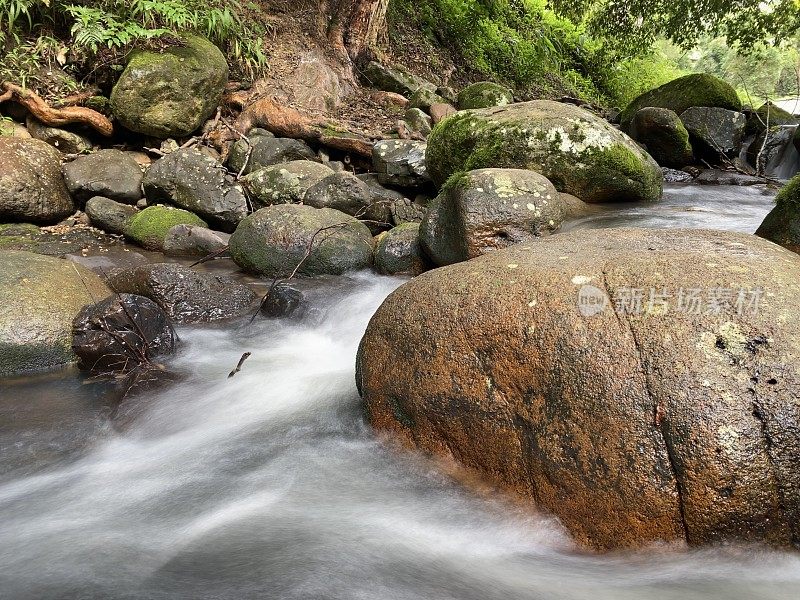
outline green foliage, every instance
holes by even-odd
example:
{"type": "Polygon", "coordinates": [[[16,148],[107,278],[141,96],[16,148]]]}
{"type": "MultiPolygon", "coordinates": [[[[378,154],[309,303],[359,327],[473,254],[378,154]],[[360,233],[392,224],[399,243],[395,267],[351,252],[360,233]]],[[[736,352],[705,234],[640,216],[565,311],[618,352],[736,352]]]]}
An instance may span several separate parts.
{"type": "Polygon", "coordinates": [[[134,47],[174,43],[175,35],[189,31],[204,35],[220,46],[243,75],[252,77],[267,67],[267,56],[263,41],[267,28],[263,19],[251,18],[256,11],[252,5],[243,6],[233,0],[75,0],[0,0],[0,46],[6,45],[7,54],[0,61],[0,71],[18,70],[16,76],[8,78],[21,83],[33,73],[33,69],[26,69],[22,54],[27,52],[34,61],[46,61],[48,50],[40,47],[40,39],[50,40],[60,36],[74,53],[90,59],[102,52],[112,51],[120,58],[134,47]]]}

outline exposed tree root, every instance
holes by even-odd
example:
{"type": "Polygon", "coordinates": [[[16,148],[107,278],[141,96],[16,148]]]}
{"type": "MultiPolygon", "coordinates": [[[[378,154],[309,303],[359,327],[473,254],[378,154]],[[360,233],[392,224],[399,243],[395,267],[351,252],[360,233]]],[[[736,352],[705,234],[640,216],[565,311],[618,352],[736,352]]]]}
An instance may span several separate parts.
{"type": "Polygon", "coordinates": [[[30,91],[9,82],[3,82],[0,88],[3,92],[0,96],[0,103],[12,100],[22,105],[37,119],[46,125],[56,127],[73,124],[87,125],[102,135],[107,137],[113,134],[113,125],[109,119],[97,111],[85,107],[69,106],[61,108],[53,108],[38,95],[30,91]]]}

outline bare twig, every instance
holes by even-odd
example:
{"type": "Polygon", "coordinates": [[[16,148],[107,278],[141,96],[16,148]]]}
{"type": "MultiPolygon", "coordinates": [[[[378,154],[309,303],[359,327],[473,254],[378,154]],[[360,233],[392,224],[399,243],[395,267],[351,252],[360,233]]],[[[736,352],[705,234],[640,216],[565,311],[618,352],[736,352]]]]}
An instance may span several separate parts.
{"type": "Polygon", "coordinates": [[[236,367],[228,374],[228,378],[232,378],[239,372],[240,372],[243,365],[246,360],[251,356],[251,352],[246,352],[242,354],[242,355],[236,367]]]}

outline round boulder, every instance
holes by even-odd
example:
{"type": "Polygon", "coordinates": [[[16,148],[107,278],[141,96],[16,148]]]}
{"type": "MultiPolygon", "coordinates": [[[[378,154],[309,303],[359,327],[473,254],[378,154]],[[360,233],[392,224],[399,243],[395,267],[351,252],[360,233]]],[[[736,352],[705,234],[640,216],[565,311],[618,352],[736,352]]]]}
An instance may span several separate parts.
{"type": "Polygon", "coordinates": [[[205,227],[209,226],[204,221],[191,212],[166,206],[149,206],[133,216],[128,222],[124,231],[124,235],[144,248],[151,250],[163,250],[165,237],[173,226],[183,224],[205,227]]]}
{"type": "Polygon", "coordinates": [[[224,55],[213,43],[199,36],[186,35],[180,43],[160,52],[138,50],[133,53],[125,69],[113,89],[110,100],[111,111],[121,125],[132,131],[159,138],[178,137],[189,135],[200,127],[216,109],[228,79],[228,66],[224,55]]]}
{"type": "Polygon", "coordinates": [[[688,132],[678,115],[674,112],[668,109],[653,107],[645,107],[637,112],[631,123],[630,130],[631,137],[642,144],[659,165],[670,168],[678,169],[692,163],[694,159],[688,132]]]}
{"type": "Polygon", "coordinates": [[[275,204],[294,203],[302,202],[308,190],[321,181],[335,172],[324,164],[305,160],[299,160],[258,169],[245,176],[242,180],[257,206],[270,206],[275,204]]]}
{"type": "Polygon", "coordinates": [[[491,251],[548,234],[559,227],[567,215],[567,208],[560,195],[545,177],[532,171],[513,169],[481,169],[452,177],[426,211],[419,230],[422,247],[435,264],[442,266],[471,259],[491,251]]]}
{"type": "Polygon", "coordinates": [[[92,226],[112,234],[124,234],[131,220],[139,211],[135,207],[112,200],[108,198],[98,196],[89,199],[86,203],[85,212],[89,218],[92,226]]]}
{"type": "Polygon", "coordinates": [[[55,368],[74,362],[76,358],[71,349],[73,320],[84,306],[107,297],[111,292],[99,277],[84,267],[67,260],[21,251],[0,251],[0,377],[55,368]]]}
{"type": "Polygon", "coordinates": [[[458,94],[457,103],[459,110],[487,108],[506,105],[513,102],[513,91],[501,85],[491,82],[479,82],[470,85],[465,88],[458,94]]]}
{"type": "Polygon", "coordinates": [[[163,252],[168,255],[181,256],[205,256],[215,253],[219,253],[225,250],[230,236],[226,233],[214,231],[204,227],[194,225],[180,224],[171,228],[166,234],[163,245],[163,252]]]}
{"type": "Polygon", "coordinates": [[[765,218],[755,233],[758,236],[780,245],[796,253],[800,253],[800,174],[792,179],[781,189],[776,197],[776,205],[765,218]]]}
{"type": "Polygon", "coordinates": [[[434,183],[441,186],[453,173],[485,168],[513,168],[533,170],[547,177],[559,191],[567,192],[588,202],[639,201],[659,200],[662,192],[663,177],[657,163],[630,138],[599,117],[574,105],[545,100],[537,100],[495,108],[460,112],[447,118],[436,126],[428,139],[426,158],[427,170],[434,183]]]}
{"type": "Polygon", "coordinates": [[[65,185],[60,165],[61,155],[51,146],[39,140],[0,136],[0,221],[21,221],[39,223],[55,223],[72,214],[75,209],[74,203],[65,185]]]}
{"type": "Polygon", "coordinates": [[[167,316],[160,307],[148,298],[129,294],[116,294],[96,303],[84,307],[73,322],[73,332],[72,349],[79,359],[79,367],[84,370],[99,373],[128,372],[147,363],[156,356],[172,354],[175,346],[175,334],[167,316]]]}
{"type": "Polygon", "coordinates": [[[391,293],[370,321],[357,356],[357,383],[372,425],[414,448],[454,459],[558,516],[579,543],[597,549],[637,547],[660,541],[683,541],[693,545],[742,541],[789,547],[800,537],[800,408],[797,397],[800,375],[800,257],[754,236],[728,232],[697,230],[609,229],[563,233],[423,274],[391,293]]]}
{"type": "Polygon", "coordinates": [[[430,262],[423,251],[419,242],[419,223],[404,223],[382,234],[378,239],[375,250],[375,268],[380,273],[390,275],[410,275],[415,276],[426,271],[431,268],[430,262]]]}
{"type": "Polygon", "coordinates": [[[64,166],[64,176],[67,187],[74,198],[80,202],[84,202],[95,196],[100,196],[128,204],[135,204],[142,196],[142,170],[131,154],[114,149],[106,149],[95,153],[79,157],[64,166]]]}
{"type": "Polygon", "coordinates": [[[245,218],[230,238],[229,251],[235,262],[243,269],[259,274],[271,276],[285,276],[297,269],[297,273],[312,276],[326,274],[339,275],[347,271],[369,267],[372,262],[372,235],[365,225],[349,215],[330,208],[319,209],[308,206],[286,204],[266,207],[245,218]]]}
{"type": "Polygon", "coordinates": [[[315,153],[304,141],[288,138],[277,138],[273,136],[255,135],[250,134],[249,141],[241,139],[236,141],[233,146],[227,162],[228,167],[232,172],[247,174],[264,167],[292,161],[305,160],[315,161],[317,157],[315,153]]]}

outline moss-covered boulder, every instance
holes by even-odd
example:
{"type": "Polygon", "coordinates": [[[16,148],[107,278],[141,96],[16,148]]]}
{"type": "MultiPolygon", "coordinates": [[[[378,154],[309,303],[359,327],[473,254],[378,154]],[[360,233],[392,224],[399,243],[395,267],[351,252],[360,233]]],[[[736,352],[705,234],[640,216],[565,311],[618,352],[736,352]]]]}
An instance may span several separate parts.
{"type": "Polygon", "coordinates": [[[357,355],[357,383],[372,425],[410,447],[454,460],[529,501],[531,506],[552,511],[581,544],[600,549],[646,546],[667,540],[699,545],[740,541],[792,547],[800,535],[800,404],[797,393],[800,381],[800,257],[752,235],[706,230],[624,228],[574,231],[515,246],[420,275],[393,292],[371,318],[357,355]]]}
{"type": "Polygon", "coordinates": [[[39,140],[5,136],[0,136],[0,221],[22,221],[47,224],[55,223],[68,216],[75,210],[75,204],[68,191],[63,178],[60,161],[62,156],[51,146],[39,140]]]}
{"type": "Polygon", "coordinates": [[[437,185],[442,185],[453,173],[485,168],[512,168],[533,170],[543,175],[553,183],[558,190],[578,197],[587,202],[650,201],[659,199],[662,192],[663,176],[657,163],[632,139],[592,113],[573,105],[545,100],[537,100],[494,108],[460,112],[445,119],[435,127],[428,139],[426,162],[428,174],[437,185]]]}
{"type": "Polygon", "coordinates": [[[98,276],[87,269],[70,261],[23,251],[0,251],[0,377],[55,368],[74,362],[76,358],[71,349],[73,320],[84,306],[107,297],[111,292],[98,276]]]}
{"type": "Polygon", "coordinates": [[[311,276],[326,274],[338,275],[351,270],[366,268],[372,264],[372,236],[368,228],[356,219],[340,211],[328,208],[319,209],[303,205],[283,204],[266,207],[243,219],[229,241],[229,250],[233,259],[241,268],[254,273],[271,276],[283,276],[291,274],[299,265],[298,273],[311,276]]]}
{"type": "Polygon", "coordinates": [[[183,224],[207,227],[207,223],[191,212],[166,206],[157,205],[146,208],[130,218],[124,232],[125,236],[144,248],[152,250],[163,250],[164,241],[170,229],[176,225],[183,224]]]}
{"type": "Polygon", "coordinates": [[[213,43],[199,36],[186,35],[181,44],[172,46],[162,52],[138,51],[133,53],[125,69],[113,89],[110,100],[112,113],[120,123],[129,130],[159,138],[187,136],[197,129],[211,116],[219,102],[228,78],[228,67],[224,55],[213,43]]]}
{"type": "Polygon", "coordinates": [[[435,91],[435,85],[415,75],[402,66],[388,66],[374,61],[367,64],[361,72],[362,79],[366,85],[379,90],[401,94],[407,97],[411,96],[422,87],[431,91],[435,91]]]}
{"type": "Polygon", "coordinates": [[[420,227],[420,241],[424,250],[434,263],[441,266],[471,259],[486,253],[518,243],[531,241],[558,229],[567,214],[567,206],[550,181],[536,172],[518,169],[480,169],[452,177],[428,207],[420,227]]]}
{"type": "Polygon", "coordinates": [[[430,269],[432,265],[422,249],[419,238],[419,223],[404,223],[380,235],[376,243],[374,260],[375,268],[379,273],[391,275],[410,275],[415,276],[430,269]]]}
{"type": "Polygon", "coordinates": [[[776,197],[776,205],[765,218],[755,233],[758,236],[764,238],[782,246],[796,253],[800,253],[800,174],[792,179],[781,189],[776,197]]]}
{"type": "Polygon", "coordinates": [[[678,114],[682,113],[690,107],[717,107],[737,111],[741,110],[742,104],[734,88],[724,81],[710,74],[690,74],[671,81],[661,86],[642,94],[632,101],[622,112],[620,116],[620,122],[623,129],[627,131],[634,116],[641,109],[647,107],[654,107],[667,108],[678,114]]]}
{"type": "Polygon", "coordinates": [[[693,163],[693,152],[688,131],[677,114],[669,109],[653,107],[647,107],[638,111],[631,122],[630,133],[631,137],[643,145],[660,166],[678,169],[693,163]]]}
{"type": "Polygon", "coordinates": [[[781,108],[773,103],[768,101],[756,110],[753,110],[747,113],[747,120],[745,128],[745,135],[756,135],[766,130],[768,122],[769,127],[796,124],[800,121],[790,113],[781,108]]]}
{"type": "Polygon", "coordinates": [[[297,203],[302,202],[308,190],[326,178],[334,174],[332,169],[323,164],[307,160],[296,160],[285,163],[260,168],[245,176],[242,181],[255,205],[261,207],[278,204],[297,203]]]}
{"type": "Polygon", "coordinates": [[[488,108],[498,106],[503,106],[513,102],[513,91],[505,86],[492,82],[480,82],[469,85],[458,94],[457,103],[459,110],[488,108]]]}
{"type": "Polygon", "coordinates": [[[434,90],[427,87],[421,87],[410,96],[408,108],[417,108],[425,111],[429,111],[431,106],[438,104],[446,104],[448,101],[438,94],[434,90]]]}

